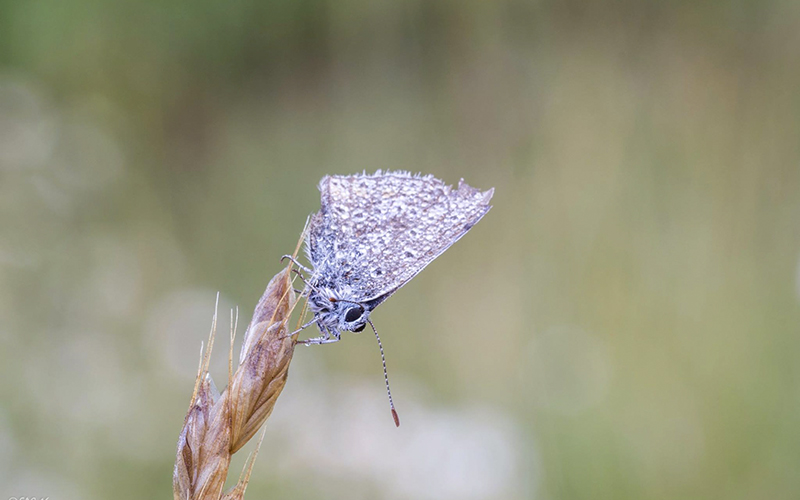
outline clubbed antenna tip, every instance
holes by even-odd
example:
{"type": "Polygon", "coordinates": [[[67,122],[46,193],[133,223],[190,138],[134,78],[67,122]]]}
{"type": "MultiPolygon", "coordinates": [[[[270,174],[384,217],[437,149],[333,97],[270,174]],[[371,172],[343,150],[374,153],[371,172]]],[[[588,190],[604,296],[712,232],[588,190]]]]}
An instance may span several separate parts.
{"type": "Polygon", "coordinates": [[[391,411],[392,416],[394,420],[396,427],[398,427],[400,426],[400,422],[398,414],[394,408],[392,408],[391,411]]]}
{"type": "Polygon", "coordinates": [[[386,368],[386,364],[385,357],[381,341],[377,331],[374,326],[371,320],[367,319],[375,334],[380,351],[387,393],[390,407],[393,419],[397,428],[400,424],[399,417],[395,409],[392,398],[389,384],[388,373],[386,368]]]}

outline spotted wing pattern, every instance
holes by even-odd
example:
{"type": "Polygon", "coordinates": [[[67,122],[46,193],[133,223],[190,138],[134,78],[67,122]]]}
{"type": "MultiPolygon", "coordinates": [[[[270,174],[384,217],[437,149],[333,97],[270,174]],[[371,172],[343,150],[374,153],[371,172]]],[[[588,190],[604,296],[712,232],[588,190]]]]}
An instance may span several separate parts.
{"type": "Polygon", "coordinates": [[[430,175],[423,176],[402,172],[379,172],[370,175],[326,176],[320,182],[321,210],[311,217],[306,251],[314,269],[312,280],[315,286],[343,291],[353,301],[366,302],[387,297],[406,283],[474,226],[489,211],[493,188],[483,192],[460,181],[456,190],[430,175]]]}

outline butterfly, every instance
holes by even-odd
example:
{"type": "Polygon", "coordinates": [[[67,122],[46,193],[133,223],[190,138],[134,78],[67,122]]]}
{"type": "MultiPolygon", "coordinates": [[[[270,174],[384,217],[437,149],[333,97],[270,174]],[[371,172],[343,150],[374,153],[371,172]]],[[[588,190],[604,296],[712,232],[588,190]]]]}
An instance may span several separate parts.
{"type": "Polygon", "coordinates": [[[304,278],[309,308],[315,317],[299,329],[316,324],[322,335],[301,342],[307,345],[332,343],[340,340],[342,331],[361,332],[368,322],[378,336],[369,314],[469,231],[491,208],[490,202],[494,188],[484,191],[471,187],[461,180],[455,189],[433,176],[379,170],[373,174],[325,176],[318,185],[321,195],[321,210],[310,217],[305,243],[310,269],[288,256],[310,276],[304,278]]]}

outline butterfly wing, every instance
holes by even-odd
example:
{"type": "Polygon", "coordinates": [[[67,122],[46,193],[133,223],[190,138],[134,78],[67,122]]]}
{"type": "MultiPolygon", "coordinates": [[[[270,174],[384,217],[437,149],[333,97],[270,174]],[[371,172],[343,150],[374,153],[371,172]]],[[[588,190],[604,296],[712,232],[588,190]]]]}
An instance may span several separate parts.
{"type": "Polygon", "coordinates": [[[456,189],[431,176],[412,175],[405,172],[378,172],[371,175],[325,176],[320,183],[321,210],[312,216],[307,243],[308,256],[314,267],[314,279],[317,285],[335,289],[346,289],[351,300],[372,303],[371,309],[400,288],[474,226],[489,210],[493,189],[483,192],[461,181],[456,189]]]}

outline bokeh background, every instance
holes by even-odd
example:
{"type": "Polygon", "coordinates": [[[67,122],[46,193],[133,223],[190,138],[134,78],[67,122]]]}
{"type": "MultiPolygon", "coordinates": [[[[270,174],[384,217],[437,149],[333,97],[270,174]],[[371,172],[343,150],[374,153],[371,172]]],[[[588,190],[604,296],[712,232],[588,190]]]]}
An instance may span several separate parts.
{"type": "MultiPolygon", "coordinates": [[[[493,209],[479,225],[373,315],[384,342],[402,427],[395,429],[388,414],[377,347],[370,335],[346,335],[342,343],[297,351],[286,388],[270,421],[247,497],[293,499],[797,499],[800,481],[800,3],[791,1],[432,1],[5,0],[0,3],[0,495],[80,499],[170,498],[175,443],[191,393],[201,344],[208,334],[218,290],[223,340],[233,306],[246,322],[268,279],[282,268],[278,258],[294,249],[307,215],[319,208],[317,181],[326,174],[405,168],[496,190],[493,209]]],[[[219,387],[225,386],[227,348],[218,341],[213,373],[219,387]]]]}

